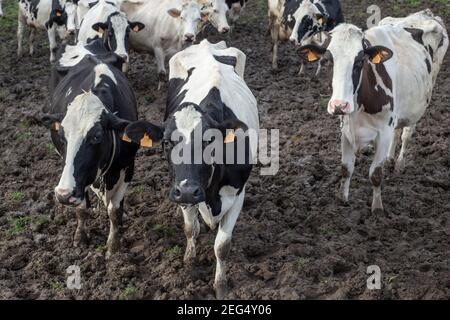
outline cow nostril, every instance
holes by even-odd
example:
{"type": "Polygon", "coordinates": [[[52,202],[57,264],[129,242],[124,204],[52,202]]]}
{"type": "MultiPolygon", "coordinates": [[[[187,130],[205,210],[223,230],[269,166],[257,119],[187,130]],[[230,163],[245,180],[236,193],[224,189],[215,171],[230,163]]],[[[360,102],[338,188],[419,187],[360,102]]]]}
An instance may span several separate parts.
{"type": "Polygon", "coordinates": [[[224,27],[222,30],[222,33],[228,33],[230,29],[228,27],[224,27]]]}
{"type": "Polygon", "coordinates": [[[174,191],[174,197],[176,198],[180,198],[182,194],[182,193],[179,187],[176,187],[174,191]]]}
{"type": "Polygon", "coordinates": [[[199,189],[201,188],[197,188],[193,191],[193,195],[195,198],[199,198],[202,194],[201,190],[199,189]]]}

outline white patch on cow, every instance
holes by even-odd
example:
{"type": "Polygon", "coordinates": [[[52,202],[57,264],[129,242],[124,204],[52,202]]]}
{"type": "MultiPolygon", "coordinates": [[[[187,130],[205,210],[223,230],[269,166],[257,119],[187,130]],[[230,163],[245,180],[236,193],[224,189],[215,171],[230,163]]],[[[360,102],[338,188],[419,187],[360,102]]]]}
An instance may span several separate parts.
{"type": "Polygon", "coordinates": [[[91,52],[86,49],[82,44],[76,44],[78,45],[72,46],[67,45],[64,52],[61,57],[59,61],[59,64],[64,67],[72,67],[79,63],[86,55],[91,54],[91,52]]]}
{"type": "Polygon", "coordinates": [[[127,18],[124,13],[120,13],[111,17],[110,21],[116,40],[117,47],[114,52],[120,56],[126,57],[126,62],[128,62],[128,54],[125,45],[125,41],[127,41],[126,36],[129,25],[127,18]]]}
{"type": "Polygon", "coordinates": [[[187,184],[188,180],[186,179],[184,179],[184,180],[180,182],[180,187],[182,187],[187,184]]]}
{"type": "Polygon", "coordinates": [[[93,126],[100,121],[101,114],[105,108],[100,99],[91,92],[87,92],[77,96],[68,106],[66,115],[61,123],[67,143],[66,152],[65,165],[59,182],[56,188],[60,190],[65,189],[71,191],[75,188],[74,165],[75,158],[86,135],[93,126]]]}
{"type": "Polygon", "coordinates": [[[94,85],[96,87],[101,82],[102,78],[100,77],[105,76],[106,76],[110,78],[116,85],[117,83],[116,79],[110,68],[105,64],[100,64],[94,67],[95,74],[95,78],[94,85]]]}
{"type": "Polygon", "coordinates": [[[304,44],[303,40],[306,40],[308,34],[309,33],[305,34],[305,39],[298,39],[298,30],[302,21],[306,16],[313,20],[313,24],[311,27],[315,26],[319,27],[319,23],[316,15],[321,15],[320,11],[315,4],[318,3],[322,3],[319,1],[313,1],[315,2],[307,1],[303,1],[295,12],[293,16],[295,20],[295,24],[291,34],[291,39],[296,41],[297,44],[304,44]]]}
{"type": "Polygon", "coordinates": [[[186,144],[190,143],[191,135],[193,131],[201,122],[201,117],[202,119],[201,113],[197,111],[193,105],[189,105],[181,110],[174,113],[175,121],[178,131],[184,136],[186,140],[185,139],[186,144]]]}

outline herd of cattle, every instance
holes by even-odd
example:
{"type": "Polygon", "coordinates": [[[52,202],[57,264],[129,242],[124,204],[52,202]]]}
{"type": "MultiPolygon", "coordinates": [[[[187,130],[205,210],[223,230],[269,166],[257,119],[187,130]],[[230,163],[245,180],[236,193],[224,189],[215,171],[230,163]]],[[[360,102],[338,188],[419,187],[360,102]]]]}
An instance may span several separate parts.
{"type": "MultiPolygon", "coordinates": [[[[150,147],[160,142],[168,160],[173,184],[168,198],[182,209],[187,240],[185,262],[196,256],[196,239],[200,231],[199,214],[211,229],[218,227],[214,248],[217,262],[214,285],[218,299],[225,296],[227,285],[226,277],[227,261],[233,229],[243,206],[246,184],[253,165],[251,155],[258,138],[249,134],[246,138],[244,163],[225,163],[214,154],[198,163],[193,159],[182,163],[175,161],[173,150],[179,142],[172,139],[174,132],[180,133],[185,148],[202,153],[213,142],[195,134],[196,130],[217,129],[225,138],[219,143],[228,146],[238,143],[232,130],[258,131],[259,125],[257,102],[244,80],[246,55],[237,48],[228,48],[224,42],[213,44],[205,40],[195,45],[197,34],[210,22],[221,34],[230,31],[229,21],[235,22],[245,5],[243,0],[18,0],[18,55],[22,55],[22,36],[25,25],[31,26],[29,54],[33,54],[34,29],[47,29],[50,45],[50,59],[53,63],[50,83],[51,99],[50,112],[42,117],[42,123],[49,127],[53,143],[64,161],[64,168],[55,191],[56,199],[62,204],[75,207],[78,222],[74,238],[74,246],[87,240],[85,224],[90,206],[88,191],[89,187],[103,202],[108,212],[110,224],[106,256],[110,257],[119,247],[119,233],[126,190],[133,176],[135,155],[139,147],[150,147]],[[130,48],[138,52],[152,52],[156,59],[160,87],[166,80],[165,57],[170,55],[166,112],[161,125],[138,119],[135,96],[126,75],[130,62],[129,56],[130,48]],[[73,35],[76,45],[64,44],[57,50],[56,33],[64,40],[73,35]]],[[[313,63],[332,74],[332,93],[328,105],[328,112],[341,118],[342,170],[340,197],[348,202],[350,181],[354,170],[356,152],[370,144],[374,145],[375,153],[369,175],[373,188],[372,213],[383,213],[381,193],[384,162],[395,161],[395,169],[400,173],[405,165],[405,155],[416,125],[430,103],[433,88],[449,43],[448,37],[443,21],[428,9],[402,18],[385,18],[377,26],[365,31],[354,25],[345,23],[339,0],[268,0],[269,30],[273,43],[272,67],[277,68],[278,41],[290,40],[299,46],[299,59],[302,64],[313,63]],[[399,156],[394,160],[396,148],[401,136],[402,144],[399,156]]]]}

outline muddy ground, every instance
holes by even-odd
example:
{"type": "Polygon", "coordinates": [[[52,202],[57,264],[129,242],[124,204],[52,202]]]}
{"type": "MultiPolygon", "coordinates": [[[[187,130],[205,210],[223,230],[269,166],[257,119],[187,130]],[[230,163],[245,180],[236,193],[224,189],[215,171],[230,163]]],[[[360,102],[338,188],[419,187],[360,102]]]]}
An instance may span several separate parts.
{"type": "MultiPolygon", "coordinates": [[[[384,183],[383,198],[388,217],[370,217],[371,189],[368,179],[371,151],[365,152],[358,157],[356,171],[351,187],[351,203],[346,207],[335,199],[340,172],[339,121],[326,113],[325,105],[330,93],[325,82],[297,77],[299,61],[290,43],[280,49],[280,71],[274,74],[270,69],[270,45],[265,33],[267,27],[266,1],[251,0],[244,16],[227,42],[247,53],[246,81],[258,100],[262,127],[280,129],[280,171],[276,176],[262,177],[256,168],[248,184],[245,205],[235,229],[230,259],[228,298],[251,299],[450,299],[450,107],[450,61],[447,55],[439,77],[431,105],[420,123],[408,156],[406,172],[399,176],[388,174],[384,183]],[[380,266],[382,273],[382,290],[370,291],[366,288],[366,267],[374,264],[380,266]]],[[[182,259],[185,246],[182,217],[175,207],[166,200],[169,185],[167,165],[158,148],[139,152],[135,177],[127,195],[121,250],[107,262],[104,257],[106,239],[109,225],[104,208],[93,213],[88,223],[90,242],[86,248],[72,248],[72,239],[76,224],[74,212],[55,203],[53,191],[62,170],[62,164],[50,142],[49,132],[36,121],[48,101],[47,83],[50,69],[46,36],[40,33],[36,55],[18,61],[15,55],[16,40],[15,1],[6,0],[6,16],[0,22],[0,299],[152,299],[213,298],[212,286],[215,263],[213,244],[215,233],[203,226],[198,242],[198,256],[195,266],[184,266],[182,259]],[[81,268],[82,290],[66,289],[66,267],[77,264],[81,268]]],[[[140,117],[157,121],[162,120],[166,91],[156,91],[157,76],[151,56],[133,54],[129,77],[138,98],[140,117]]],[[[382,1],[382,14],[402,16],[424,8],[423,1],[382,1]]],[[[343,2],[346,19],[361,26],[367,18],[366,9],[372,2],[347,0],[343,2]]],[[[425,1],[448,22],[450,9],[447,1],[425,1]]],[[[221,39],[212,30],[210,40],[221,39]]]]}

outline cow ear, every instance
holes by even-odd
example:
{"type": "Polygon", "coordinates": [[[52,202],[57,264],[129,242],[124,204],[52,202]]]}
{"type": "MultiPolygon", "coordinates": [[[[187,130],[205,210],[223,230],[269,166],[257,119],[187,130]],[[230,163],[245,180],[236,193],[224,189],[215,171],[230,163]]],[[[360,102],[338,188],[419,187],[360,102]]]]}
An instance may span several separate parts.
{"type": "Polygon", "coordinates": [[[64,117],[64,115],[63,113],[60,113],[56,114],[44,114],[41,118],[41,124],[49,129],[51,129],[57,131],[60,129],[61,123],[64,117]]]}
{"type": "Polygon", "coordinates": [[[63,15],[63,11],[59,9],[55,9],[54,12],[56,17],[61,17],[63,15]]]}
{"type": "Polygon", "coordinates": [[[370,61],[375,64],[380,64],[385,62],[391,58],[392,58],[393,54],[392,50],[386,47],[382,46],[375,46],[365,49],[366,56],[367,55],[368,56],[370,61]]]}
{"type": "Polygon", "coordinates": [[[92,25],[92,29],[95,30],[95,31],[103,34],[107,28],[107,24],[103,23],[94,23],[96,24],[92,25]]]}
{"type": "Polygon", "coordinates": [[[162,140],[164,132],[164,128],[159,126],[143,120],[139,120],[128,125],[125,129],[122,139],[127,142],[139,144],[142,147],[146,147],[148,148],[153,146],[153,143],[156,143],[162,140]]]}
{"type": "Polygon", "coordinates": [[[323,27],[325,24],[326,20],[323,15],[317,15],[316,17],[318,21],[320,26],[323,27]]]}
{"type": "Polygon", "coordinates": [[[146,26],[142,23],[138,22],[129,22],[130,27],[134,32],[138,32],[144,29],[145,27],[146,26]]]}
{"type": "Polygon", "coordinates": [[[118,132],[123,132],[126,127],[130,122],[130,121],[122,119],[118,117],[112,113],[106,113],[105,116],[106,123],[105,127],[109,130],[120,131],[118,132]]]}
{"type": "Polygon", "coordinates": [[[315,62],[319,60],[323,55],[326,51],[326,49],[325,48],[314,45],[306,45],[299,48],[299,54],[302,59],[306,62],[315,62]]]}
{"type": "Polygon", "coordinates": [[[224,143],[226,144],[234,142],[236,137],[235,131],[240,129],[244,131],[244,132],[248,130],[248,126],[244,123],[241,121],[237,119],[230,119],[232,120],[227,120],[221,123],[219,127],[219,129],[222,133],[224,138],[224,143]]]}
{"type": "Polygon", "coordinates": [[[181,11],[177,9],[173,8],[169,10],[168,9],[168,14],[173,17],[176,18],[177,18],[181,15],[181,11]]]}

